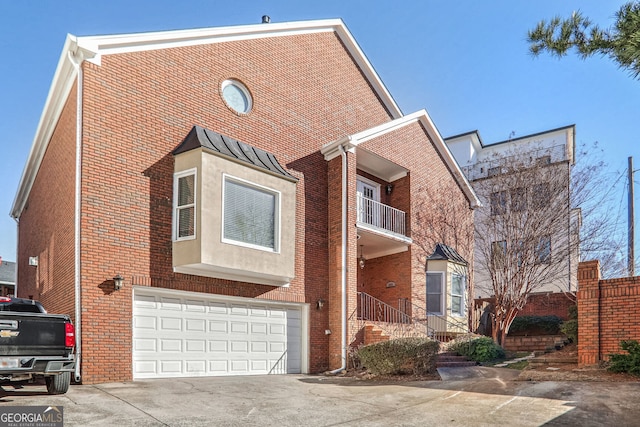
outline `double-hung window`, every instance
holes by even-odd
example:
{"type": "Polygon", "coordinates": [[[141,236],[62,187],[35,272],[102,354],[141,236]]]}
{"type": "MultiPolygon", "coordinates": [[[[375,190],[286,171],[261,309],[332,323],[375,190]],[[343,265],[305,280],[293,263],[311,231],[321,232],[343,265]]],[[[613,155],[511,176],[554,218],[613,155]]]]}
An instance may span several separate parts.
{"type": "Polygon", "coordinates": [[[427,313],[433,315],[444,315],[444,295],[443,291],[444,283],[444,273],[440,272],[427,272],[426,288],[427,306],[427,313]]]}
{"type": "Polygon", "coordinates": [[[453,273],[451,277],[451,313],[456,316],[464,316],[465,312],[465,296],[465,276],[458,274],[453,273]]]}
{"type": "Polygon", "coordinates": [[[196,170],[192,169],[174,175],[174,191],[175,195],[174,200],[174,240],[194,239],[196,235],[196,170]]]}
{"type": "Polygon", "coordinates": [[[276,252],[279,250],[280,192],[224,174],[222,236],[224,242],[237,244],[254,248],[276,252]]]}
{"type": "Polygon", "coordinates": [[[550,264],[551,260],[551,240],[550,236],[543,236],[538,239],[536,246],[536,264],[550,264]]]}
{"type": "Polygon", "coordinates": [[[508,191],[500,191],[498,192],[491,193],[490,198],[491,215],[502,215],[506,213],[507,209],[507,205],[508,191]]]}

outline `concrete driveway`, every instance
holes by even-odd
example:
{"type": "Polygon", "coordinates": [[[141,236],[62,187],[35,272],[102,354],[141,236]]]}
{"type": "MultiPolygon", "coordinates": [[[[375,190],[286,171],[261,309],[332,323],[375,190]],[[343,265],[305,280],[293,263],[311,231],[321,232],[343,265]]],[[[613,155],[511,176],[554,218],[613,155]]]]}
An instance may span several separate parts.
{"type": "Polygon", "coordinates": [[[470,368],[446,368],[441,370],[443,381],[430,381],[395,383],[300,375],[164,379],[94,385],[73,385],[65,396],[48,396],[44,386],[32,385],[16,390],[6,386],[0,398],[0,405],[21,405],[64,406],[64,426],[381,426],[540,426],[573,425],[588,426],[627,426],[640,424],[640,383],[546,382],[513,382],[519,371],[496,368],[474,367],[470,368]]]}

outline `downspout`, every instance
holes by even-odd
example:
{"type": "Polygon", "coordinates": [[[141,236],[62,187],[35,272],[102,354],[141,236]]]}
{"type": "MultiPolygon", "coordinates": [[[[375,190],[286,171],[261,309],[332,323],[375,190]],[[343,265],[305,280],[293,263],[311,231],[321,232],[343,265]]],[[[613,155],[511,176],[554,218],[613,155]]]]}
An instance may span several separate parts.
{"type": "Polygon", "coordinates": [[[343,146],[339,144],[339,148],[342,160],[342,219],[341,270],[341,314],[342,318],[341,337],[341,357],[342,363],[341,367],[329,373],[336,374],[346,369],[347,363],[347,298],[346,294],[347,286],[347,156],[343,146]]]}
{"type": "Polygon", "coordinates": [[[81,382],[81,362],[82,358],[81,331],[81,292],[80,269],[80,244],[81,246],[80,232],[81,175],[82,133],[82,101],[83,79],[81,64],[82,60],[77,58],[70,50],[68,53],[69,60],[77,71],[77,90],[76,133],[76,151],[75,174],[75,201],[74,224],[74,292],[76,344],[76,360],[74,378],[76,382],[81,382]]]}
{"type": "MultiPolygon", "coordinates": [[[[16,265],[14,269],[14,274],[15,280],[14,285],[14,289],[13,293],[14,297],[18,297],[18,274],[17,276],[18,269],[18,264],[16,261],[16,265]]],[[[19,253],[18,248],[19,248],[18,244],[19,238],[19,219],[18,217],[14,217],[14,221],[16,222],[16,249],[15,253],[17,254],[19,253]]]]}

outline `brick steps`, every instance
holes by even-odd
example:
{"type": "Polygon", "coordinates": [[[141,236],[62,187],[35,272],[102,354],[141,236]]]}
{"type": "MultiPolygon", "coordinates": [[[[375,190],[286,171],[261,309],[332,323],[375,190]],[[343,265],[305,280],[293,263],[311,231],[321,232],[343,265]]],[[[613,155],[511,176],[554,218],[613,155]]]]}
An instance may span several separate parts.
{"type": "Polygon", "coordinates": [[[475,366],[478,364],[474,361],[470,360],[464,356],[461,356],[456,353],[450,352],[445,352],[443,353],[439,353],[437,357],[436,364],[436,368],[445,367],[464,367],[475,366]]]}

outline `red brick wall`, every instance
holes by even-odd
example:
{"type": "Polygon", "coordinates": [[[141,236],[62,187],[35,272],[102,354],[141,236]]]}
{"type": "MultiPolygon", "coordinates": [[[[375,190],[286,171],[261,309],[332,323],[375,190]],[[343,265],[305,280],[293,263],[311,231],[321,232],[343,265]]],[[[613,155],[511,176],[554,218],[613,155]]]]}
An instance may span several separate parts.
{"type": "Polygon", "coordinates": [[[527,300],[527,304],[524,307],[518,314],[518,316],[547,316],[554,315],[563,320],[569,320],[569,308],[576,305],[575,294],[561,293],[536,293],[529,296],[527,300]]]}
{"type": "Polygon", "coordinates": [[[49,312],[68,314],[75,320],[74,311],[74,221],[75,197],[76,93],[75,85],[70,93],[55,129],[30,193],[29,198],[20,218],[18,230],[18,259],[17,296],[24,298],[30,297],[40,300],[49,312]],[[38,256],[39,266],[29,266],[29,257],[38,256]]]}
{"type": "Polygon", "coordinates": [[[607,360],[610,353],[621,353],[620,341],[629,339],[640,340],[640,277],[634,277],[600,280],[600,266],[598,260],[580,263],[578,271],[579,288],[578,295],[578,361],[580,365],[593,365],[602,360],[607,360]]]}
{"type": "Polygon", "coordinates": [[[441,157],[427,133],[420,123],[416,122],[400,129],[363,143],[364,148],[408,169],[409,173],[406,177],[394,182],[394,189],[386,202],[398,209],[405,211],[407,220],[407,233],[414,240],[408,251],[390,257],[382,264],[371,263],[375,269],[372,274],[367,273],[364,277],[365,287],[374,286],[381,291],[384,301],[397,308],[397,297],[408,297],[414,305],[426,307],[426,278],[425,273],[426,257],[432,253],[437,243],[444,243],[454,247],[472,266],[473,256],[473,240],[472,233],[456,233],[451,229],[428,230],[419,220],[418,211],[433,210],[445,210],[455,212],[456,218],[448,221],[459,223],[461,229],[472,229],[473,213],[469,206],[469,202],[441,157]],[[441,197],[449,207],[434,204],[426,191],[445,193],[441,197]],[[387,277],[396,282],[396,289],[386,289],[387,277]]]}
{"type": "MultiPolygon", "coordinates": [[[[81,233],[82,338],[83,342],[82,376],[85,383],[131,380],[132,285],[310,303],[310,371],[317,372],[340,366],[340,263],[341,159],[327,163],[319,150],[324,144],[389,121],[390,116],[334,33],[319,33],[102,56],[100,66],[84,62],[81,233]],[[296,277],[287,289],[177,274],[172,273],[171,231],[173,160],[172,152],[195,123],[270,152],[297,178],[296,247],[296,277]],[[252,113],[240,116],[229,110],[219,96],[220,83],[227,78],[238,78],[250,89],[254,101],[252,113]],[[125,289],[113,293],[111,279],[116,273],[125,276],[125,289]],[[315,310],[317,299],[329,301],[323,310],[315,310]]],[[[40,169],[28,207],[20,219],[19,290],[33,289],[55,311],[73,311],[73,214],[73,162],[75,97],[73,93],[40,169]],[[55,252],[38,269],[37,279],[25,263],[29,255],[55,252]]],[[[408,234],[420,227],[411,211],[425,208],[420,190],[428,186],[437,186],[454,179],[418,123],[365,143],[363,147],[410,170],[409,176],[395,182],[388,203],[408,213],[408,234]]],[[[372,262],[377,287],[388,277],[398,284],[385,298],[394,299],[403,292],[424,303],[424,260],[437,242],[418,238],[409,251],[390,257],[384,265],[372,262]]],[[[349,153],[348,182],[348,314],[354,310],[358,281],[355,197],[356,156],[349,153]]],[[[450,194],[450,202],[467,208],[462,216],[471,223],[472,213],[460,188],[450,194]]],[[[471,253],[456,245],[459,252],[471,261],[471,253]]]]}
{"type": "MultiPolygon", "coordinates": [[[[329,312],[338,306],[332,298],[325,310],[315,310],[317,299],[329,299],[329,278],[336,274],[327,261],[337,255],[329,243],[328,203],[340,193],[327,182],[327,163],[319,151],[323,144],[390,120],[389,114],[333,32],[220,43],[216,44],[104,56],[100,66],[84,62],[81,270],[83,323],[83,379],[84,383],[131,380],[131,305],[133,284],[306,303],[312,304],[310,324],[310,371],[317,372],[329,368],[329,339],[323,331],[331,326],[331,340],[339,339],[339,326],[329,323],[329,312]],[[296,276],[288,289],[182,275],[172,273],[171,235],[173,151],[195,123],[273,153],[290,172],[300,179],[297,188],[296,276]],[[255,100],[252,113],[239,116],[227,108],[219,95],[220,83],[227,78],[239,78],[250,90],[255,100]],[[110,280],[117,272],[125,277],[125,289],[113,293],[110,280]]],[[[49,280],[66,296],[51,303],[56,312],[73,308],[72,288],[57,286],[73,282],[73,211],[65,207],[73,198],[73,150],[73,117],[62,116],[58,131],[41,166],[29,209],[21,216],[20,285],[24,291],[36,280],[25,265],[26,256],[64,248],[66,256],[53,259],[38,272],[49,280]],[[66,174],[65,187],[50,192],[50,182],[59,182],[57,170],[63,168],[66,174]],[[37,237],[24,236],[39,229],[37,237]],[[60,148],[58,140],[72,145],[60,148]],[[64,237],[53,232],[64,229],[64,237]]],[[[356,230],[350,226],[350,308],[355,307],[356,230]]],[[[354,199],[349,224],[355,224],[354,199]]],[[[355,195],[355,180],[350,180],[350,192],[355,195]]]]}

